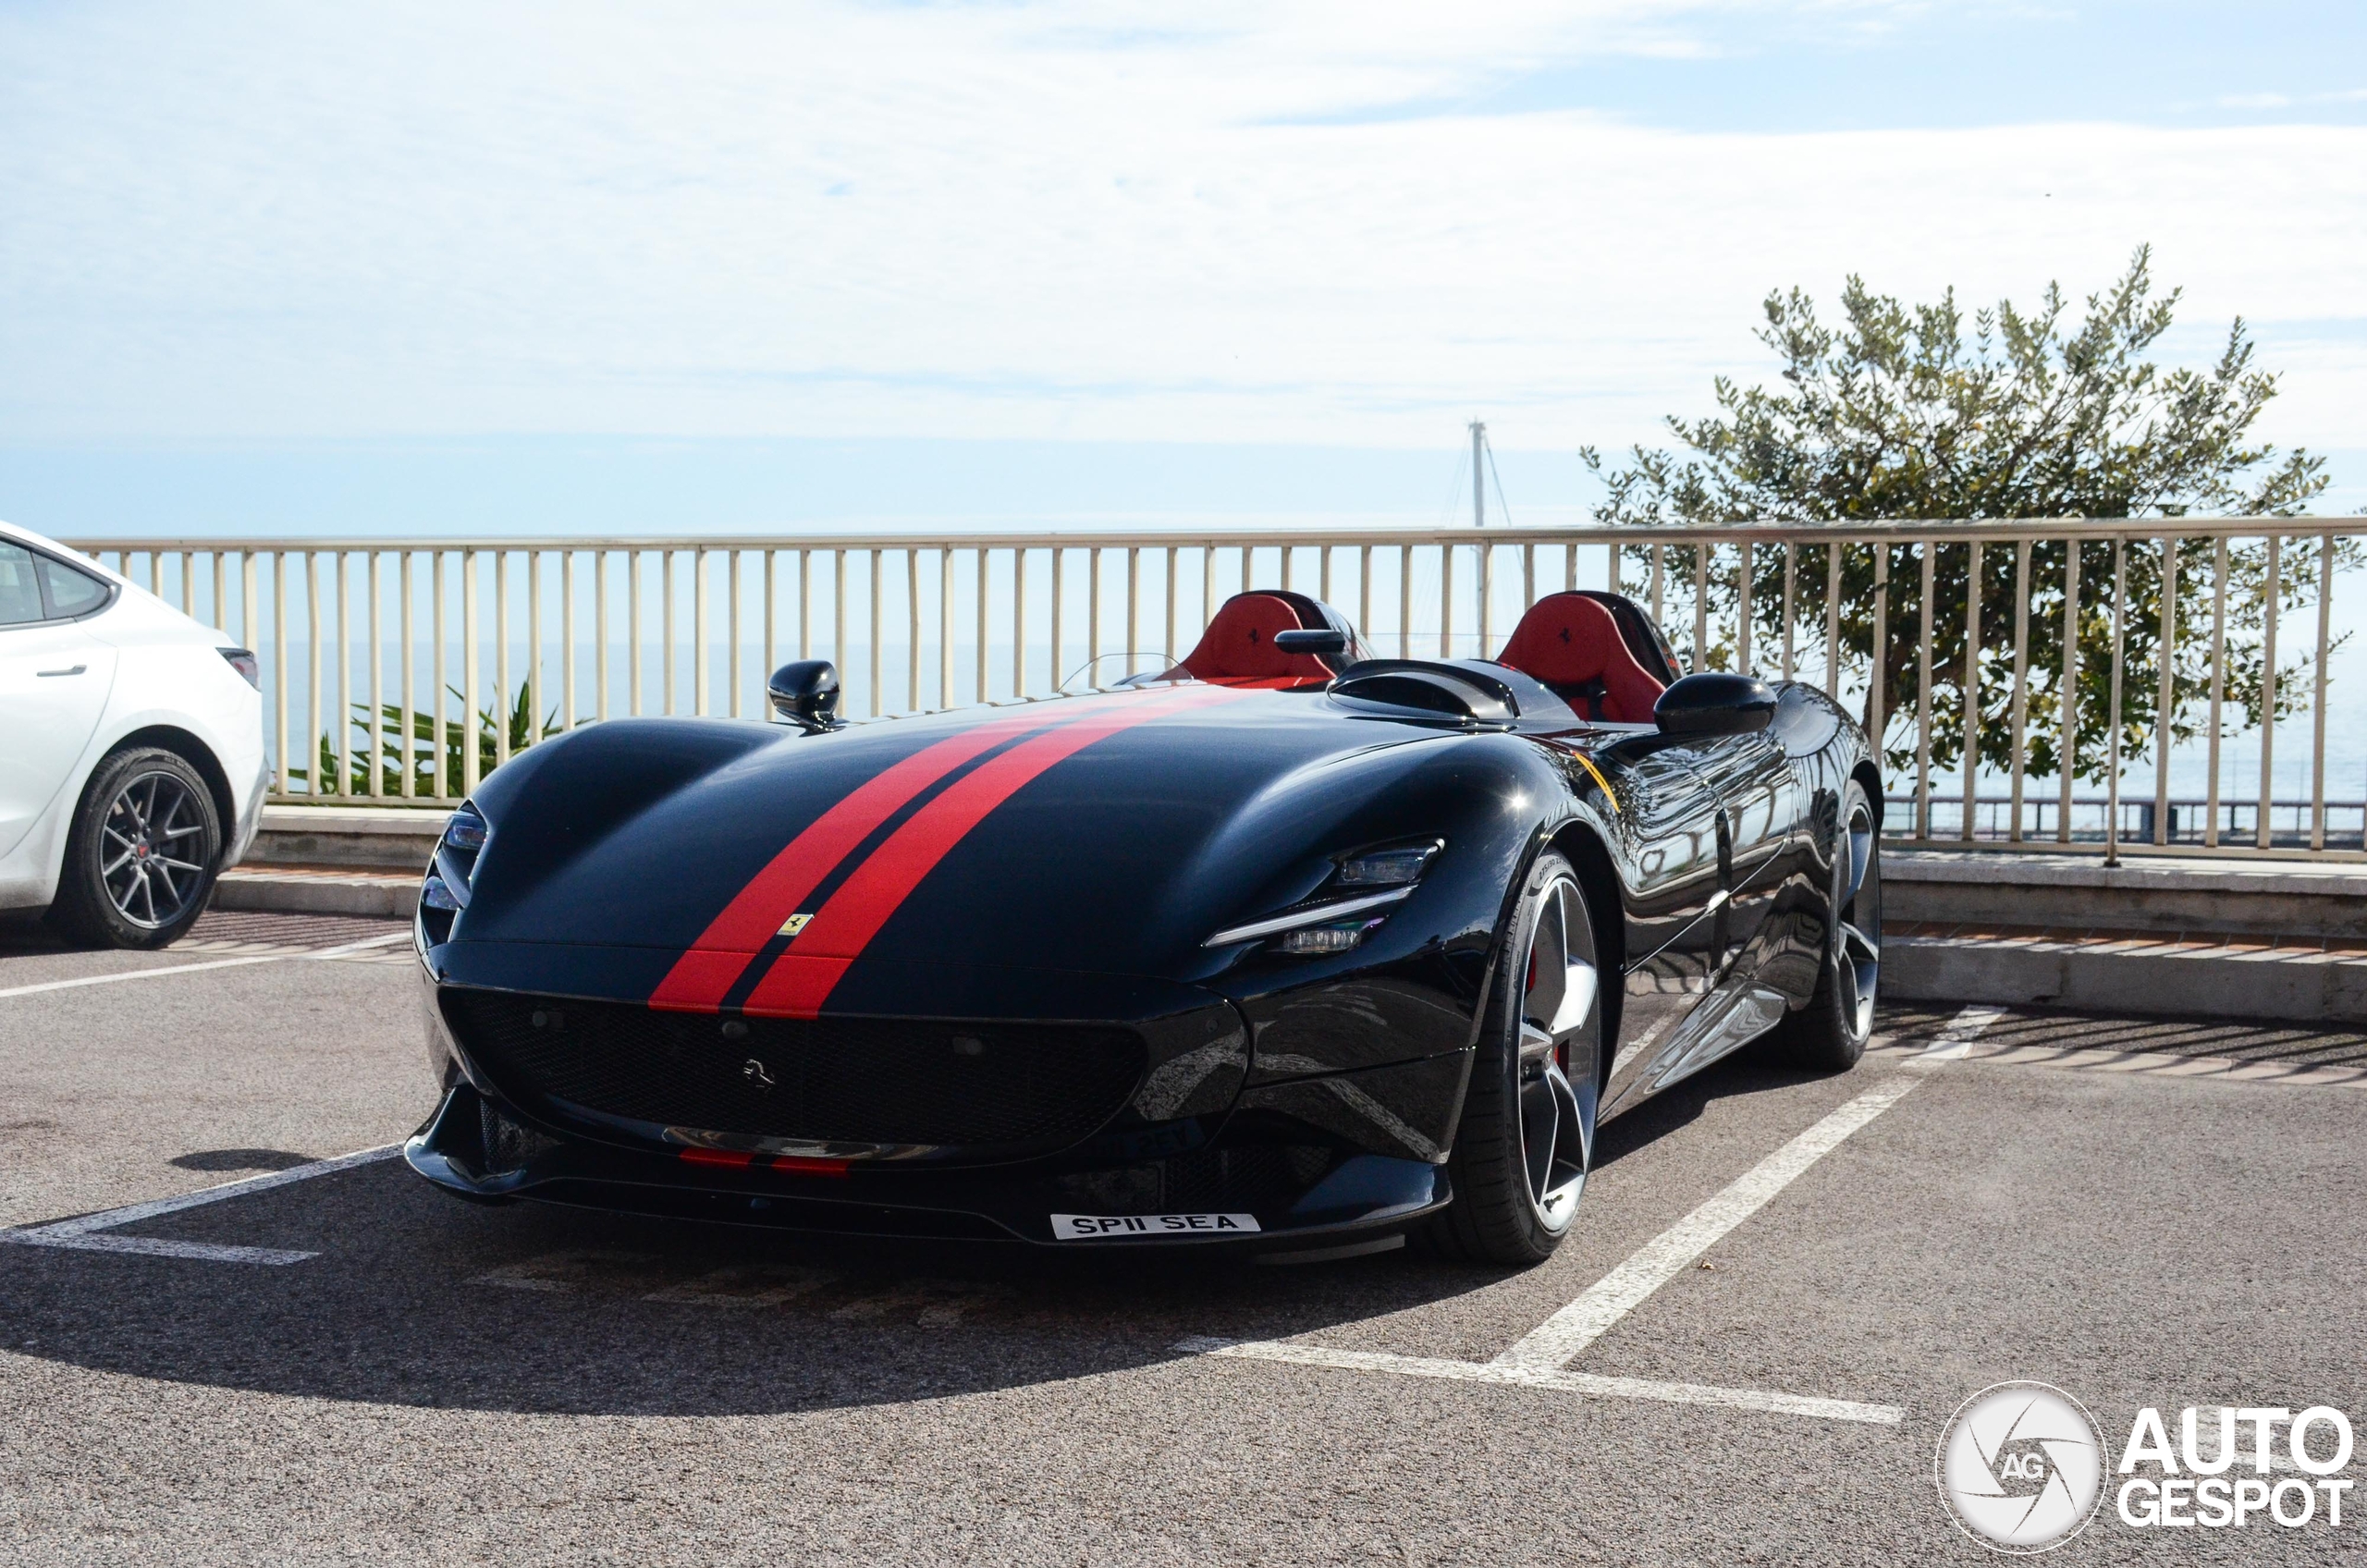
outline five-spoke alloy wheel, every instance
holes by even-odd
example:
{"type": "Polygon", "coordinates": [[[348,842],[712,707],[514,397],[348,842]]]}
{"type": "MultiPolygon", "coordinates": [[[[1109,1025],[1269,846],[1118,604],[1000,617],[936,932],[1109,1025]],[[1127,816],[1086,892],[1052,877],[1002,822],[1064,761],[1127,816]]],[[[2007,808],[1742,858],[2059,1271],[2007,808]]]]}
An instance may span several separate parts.
{"type": "Polygon", "coordinates": [[[1882,937],[1882,893],[1879,825],[1866,790],[1854,779],[1846,788],[1839,804],[1833,845],[1826,949],[1816,991],[1806,1008],[1787,1015],[1780,1031],[1780,1047],[1795,1065],[1815,1071],[1846,1071],[1858,1060],[1871,1032],[1879,984],[1882,937]]]}
{"type": "Polygon", "coordinates": [[[1548,1256],[1574,1221],[1591,1161],[1600,1079],[1601,1014],[1596,943],[1585,895],[1568,861],[1550,851],[1532,868],[1493,978],[1491,998],[1450,1162],[1455,1201],[1433,1224],[1431,1238],[1444,1251],[1471,1260],[1522,1265],[1548,1256]]]}

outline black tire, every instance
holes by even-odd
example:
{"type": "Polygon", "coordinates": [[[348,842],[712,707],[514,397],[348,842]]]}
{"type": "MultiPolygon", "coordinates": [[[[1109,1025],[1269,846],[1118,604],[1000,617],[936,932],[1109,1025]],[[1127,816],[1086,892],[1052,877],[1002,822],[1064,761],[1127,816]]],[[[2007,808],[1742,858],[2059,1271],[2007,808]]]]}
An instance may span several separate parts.
{"type": "Polygon", "coordinates": [[[1853,779],[1843,791],[1835,824],[1825,950],[1814,995],[1804,1009],[1787,1014],[1776,1031],[1777,1054],[1789,1065],[1807,1071],[1835,1072],[1850,1070],[1860,1059],[1871,1032],[1879,979],[1882,937],[1882,898],[1879,827],[1864,788],[1853,779]]]}
{"type": "Polygon", "coordinates": [[[140,949],[162,949],[179,937],[197,921],[211,897],[223,847],[223,832],[215,798],[200,774],[179,754],[157,748],[134,746],[103,758],[86,785],[70,827],[57,893],[48,913],[49,924],[63,937],[84,945],[140,949]]]}
{"type": "Polygon", "coordinates": [[[1551,1256],[1572,1226],[1591,1159],[1602,1047],[1596,941],[1576,874],[1563,855],[1548,852],[1530,871],[1491,976],[1490,998],[1449,1162],[1453,1202],[1429,1222],[1428,1240],[1448,1257],[1479,1263],[1528,1267],[1551,1256]],[[1588,987],[1581,1002],[1575,987],[1588,987]]]}

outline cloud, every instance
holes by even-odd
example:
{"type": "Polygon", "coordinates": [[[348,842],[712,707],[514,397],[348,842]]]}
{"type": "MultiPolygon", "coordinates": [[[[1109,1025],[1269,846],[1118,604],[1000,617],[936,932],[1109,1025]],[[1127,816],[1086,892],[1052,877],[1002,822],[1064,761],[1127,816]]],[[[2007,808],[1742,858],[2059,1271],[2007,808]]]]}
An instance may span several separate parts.
{"type": "Polygon", "coordinates": [[[2240,110],[2278,110],[2312,104],[2326,104],[2367,102],[2367,89],[2324,92],[2296,94],[2270,92],[2224,96],[2215,101],[2218,107],[2240,110]]]}
{"type": "MultiPolygon", "coordinates": [[[[257,7],[227,16],[106,6],[0,15],[0,435],[18,439],[274,437],[530,432],[1406,442],[1486,413],[1512,447],[1647,435],[1658,412],[1699,407],[1713,372],[1762,373],[1748,330],[1760,294],[1796,282],[1829,295],[1851,269],[1898,293],[2031,294],[2049,277],[2094,288],[2150,239],[2165,276],[2189,285],[2188,319],[2351,317],[2367,206],[2367,128],[2175,129],[2080,125],[1803,135],[1679,134],[1577,111],[1318,122],[1373,105],[1449,100],[1476,82],[1559,61],[1710,47],[1737,17],[1876,24],[1908,6],[1524,3],[1475,8],[1270,2],[1252,5],[569,6],[257,7]]],[[[2306,378],[2320,423],[2353,431],[2361,373],[2328,362],[2306,378]]]]}

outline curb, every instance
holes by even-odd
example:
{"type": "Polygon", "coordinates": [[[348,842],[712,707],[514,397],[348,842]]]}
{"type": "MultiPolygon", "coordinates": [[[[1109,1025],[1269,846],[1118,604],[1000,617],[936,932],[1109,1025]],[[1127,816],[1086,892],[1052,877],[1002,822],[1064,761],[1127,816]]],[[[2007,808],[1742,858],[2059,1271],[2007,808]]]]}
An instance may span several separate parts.
{"type": "Polygon", "coordinates": [[[1883,941],[1883,993],[1896,999],[2044,1006],[2099,1012],[2314,1023],[2367,1021],[2367,955],[2237,948],[2145,949],[2124,942],[1892,936],[1883,941]]]}
{"type": "Polygon", "coordinates": [[[211,907],[221,910],[343,915],[407,919],[414,913],[419,875],[374,875],[362,871],[261,869],[242,866],[226,873],[217,880],[211,907]]]}

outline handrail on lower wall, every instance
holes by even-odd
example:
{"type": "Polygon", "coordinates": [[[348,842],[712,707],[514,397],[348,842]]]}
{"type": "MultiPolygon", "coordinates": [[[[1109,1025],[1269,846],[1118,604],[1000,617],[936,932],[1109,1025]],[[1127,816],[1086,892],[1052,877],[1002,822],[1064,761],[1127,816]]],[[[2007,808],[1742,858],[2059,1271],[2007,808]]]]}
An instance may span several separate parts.
{"type": "Polygon", "coordinates": [[[256,649],[263,660],[276,802],[457,802],[517,751],[590,721],[651,713],[762,716],[764,675],[791,654],[836,661],[859,717],[1046,695],[1163,667],[1187,651],[1223,598],[1246,587],[1292,587],[1334,603],[1382,653],[1487,657],[1541,594],[1607,586],[1644,601],[1692,668],[1742,668],[1823,684],[1883,736],[1893,781],[1911,776],[1907,839],[2117,851],[2121,844],[2366,855],[2346,802],[2327,800],[2327,702],[2336,583],[2360,571],[2367,519],[2184,517],[1620,528],[559,538],[80,540],[75,546],[256,649]],[[2275,757],[2306,723],[2307,790],[2275,757]],[[2121,794],[2151,765],[2152,787],[2132,818],[2121,794]],[[2298,655],[2289,622],[2309,616],[2298,655]]]}

